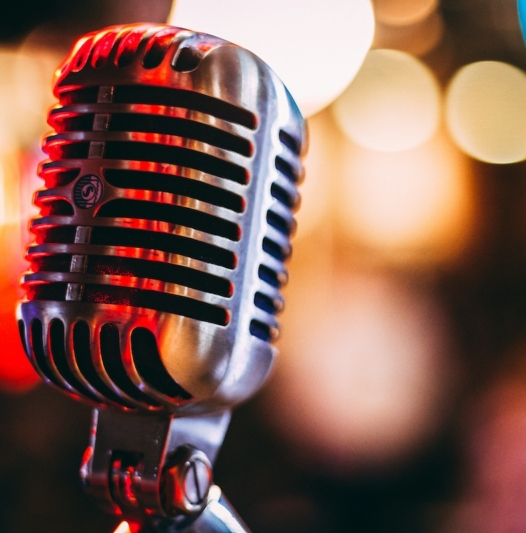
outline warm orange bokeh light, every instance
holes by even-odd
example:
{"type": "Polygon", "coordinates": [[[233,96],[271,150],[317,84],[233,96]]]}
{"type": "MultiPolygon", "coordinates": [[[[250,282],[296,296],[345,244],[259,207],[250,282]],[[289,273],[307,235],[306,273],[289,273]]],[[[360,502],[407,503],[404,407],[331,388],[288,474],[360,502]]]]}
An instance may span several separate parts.
{"type": "MultiPolygon", "coordinates": [[[[343,271],[334,264],[331,272],[323,269],[302,267],[295,263],[287,296],[287,312],[284,319],[280,358],[276,378],[272,383],[269,397],[274,405],[272,418],[281,433],[301,448],[304,455],[316,457],[316,462],[329,468],[343,468],[397,461],[437,428],[455,385],[455,366],[444,317],[431,298],[400,279],[383,275],[343,271]]],[[[330,254],[320,250],[327,264],[331,262],[330,254]]]]}
{"type": "Polygon", "coordinates": [[[2,338],[0,353],[0,388],[10,390],[22,390],[31,386],[38,382],[39,378],[27,358],[23,350],[19,335],[15,314],[16,303],[21,298],[21,293],[18,287],[18,281],[20,274],[26,266],[22,258],[22,250],[20,224],[9,224],[0,226],[0,334],[2,338]]]}
{"type": "Polygon", "coordinates": [[[408,26],[394,26],[378,23],[376,27],[375,38],[373,44],[373,48],[393,48],[413,55],[418,57],[422,57],[436,48],[443,39],[445,34],[445,24],[442,14],[438,11],[433,11],[429,16],[415,23],[408,26]]]}
{"type": "Polygon", "coordinates": [[[381,23],[396,26],[404,26],[414,24],[424,19],[437,9],[438,5],[438,0],[373,0],[374,11],[376,20],[381,23]]]}
{"type": "Polygon", "coordinates": [[[29,240],[27,224],[31,212],[30,205],[33,192],[40,184],[36,178],[36,162],[28,149],[35,144],[46,127],[45,123],[46,109],[53,101],[50,86],[53,69],[56,64],[56,54],[42,47],[30,47],[23,45],[19,50],[0,49],[0,66],[2,73],[0,81],[0,333],[2,337],[2,347],[0,351],[0,388],[18,390],[24,389],[38,382],[39,378],[23,352],[15,316],[15,307],[22,294],[18,286],[20,276],[27,264],[23,259],[23,251],[29,240]]]}
{"type": "Polygon", "coordinates": [[[465,248],[474,229],[474,189],[469,159],[444,135],[438,134],[426,144],[414,149],[396,153],[379,153],[349,144],[342,155],[343,159],[340,191],[334,198],[338,204],[338,217],[341,229],[358,244],[384,254],[388,260],[420,263],[442,261],[452,259],[465,248]]]}
{"type": "Polygon", "coordinates": [[[332,195],[331,190],[336,182],[335,178],[340,171],[339,164],[339,159],[341,151],[344,146],[344,140],[341,133],[335,125],[329,112],[324,111],[308,119],[309,143],[309,149],[304,162],[306,177],[300,188],[301,198],[301,206],[296,216],[298,223],[298,232],[296,238],[300,239],[308,235],[317,228],[322,226],[327,228],[327,222],[331,208],[332,195]]]}
{"type": "Polygon", "coordinates": [[[410,55],[399,51],[382,49],[369,52],[358,74],[350,85],[331,107],[336,121],[346,135],[354,142],[369,149],[390,152],[405,150],[418,146],[431,137],[436,130],[440,120],[441,98],[438,82],[429,68],[421,61],[410,55]]]}
{"type": "Polygon", "coordinates": [[[23,351],[15,316],[15,307],[22,294],[18,286],[19,278],[22,272],[26,267],[26,263],[23,258],[23,251],[28,239],[25,230],[26,220],[22,220],[20,201],[21,185],[19,166],[20,162],[18,154],[14,153],[0,154],[0,333],[2,337],[2,347],[0,351],[0,388],[18,390],[24,389],[36,383],[39,379],[23,351]]]}
{"type": "Polygon", "coordinates": [[[446,118],[450,133],[460,147],[467,153],[473,157],[489,163],[505,164],[514,163],[526,159],[526,73],[513,65],[496,61],[480,61],[466,66],[459,70],[450,82],[446,97],[446,118]]]}

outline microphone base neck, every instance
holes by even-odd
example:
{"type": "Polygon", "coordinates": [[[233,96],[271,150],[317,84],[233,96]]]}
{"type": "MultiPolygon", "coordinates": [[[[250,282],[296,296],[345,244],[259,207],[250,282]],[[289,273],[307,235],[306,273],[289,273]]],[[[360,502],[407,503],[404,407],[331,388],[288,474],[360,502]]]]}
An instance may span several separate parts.
{"type": "Polygon", "coordinates": [[[183,526],[194,521],[209,504],[209,493],[212,486],[212,467],[227,430],[231,415],[230,410],[210,415],[177,418],[170,414],[131,413],[108,409],[93,409],[89,445],[82,460],[80,474],[86,490],[98,503],[111,512],[140,520],[147,516],[167,517],[183,526]]]}

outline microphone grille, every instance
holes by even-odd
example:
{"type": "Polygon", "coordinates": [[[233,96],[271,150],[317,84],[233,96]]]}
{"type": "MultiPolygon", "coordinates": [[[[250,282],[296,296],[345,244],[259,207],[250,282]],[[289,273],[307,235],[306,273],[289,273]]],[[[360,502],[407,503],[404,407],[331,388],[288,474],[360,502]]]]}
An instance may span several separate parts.
{"type": "Polygon", "coordinates": [[[31,269],[22,277],[27,299],[21,304],[21,327],[28,354],[45,379],[72,393],[99,403],[154,409],[204,399],[219,382],[202,385],[203,378],[179,369],[175,378],[175,354],[167,352],[167,337],[194,335],[189,348],[205,368],[210,351],[230,351],[247,335],[265,345],[277,336],[276,315],[283,305],[280,290],[287,277],[284,264],[290,253],[289,240],[295,225],[292,213],[298,202],[297,183],[301,178],[302,126],[291,103],[272,115],[270,101],[291,99],[270,70],[260,62],[250,63],[244,50],[211,36],[165,26],[132,25],[95,32],[80,40],[57,73],[55,93],[60,103],[50,111],[48,122],[54,130],[43,142],[49,159],[41,164],[39,173],[46,185],[34,195],[40,214],[30,224],[36,240],[27,251],[31,269]],[[220,339],[201,354],[203,339],[220,339]],[[259,76],[254,92],[254,75],[259,76]]]}

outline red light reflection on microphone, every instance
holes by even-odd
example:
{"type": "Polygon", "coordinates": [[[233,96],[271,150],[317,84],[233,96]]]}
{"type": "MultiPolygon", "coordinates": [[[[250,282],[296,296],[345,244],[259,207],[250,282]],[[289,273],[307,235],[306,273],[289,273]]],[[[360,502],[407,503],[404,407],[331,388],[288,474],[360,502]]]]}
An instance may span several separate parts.
{"type": "Polygon", "coordinates": [[[140,524],[136,522],[134,522],[122,521],[118,526],[113,533],[139,533],[140,529],[140,524]]]}

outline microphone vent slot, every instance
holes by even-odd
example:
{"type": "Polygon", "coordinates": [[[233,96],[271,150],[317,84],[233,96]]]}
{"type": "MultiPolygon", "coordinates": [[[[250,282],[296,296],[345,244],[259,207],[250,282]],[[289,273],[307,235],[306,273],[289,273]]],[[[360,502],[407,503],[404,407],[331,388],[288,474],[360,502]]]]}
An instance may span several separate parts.
{"type": "Polygon", "coordinates": [[[287,282],[287,277],[285,273],[280,274],[271,268],[264,265],[260,265],[258,272],[258,277],[270,285],[275,288],[281,288],[283,284],[287,282]]]}
{"type": "Polygon", "coordinates": [[[293,182],[296,183],[299,181],[299,177],[297,173],[291,164],[281,157],[277,156],[275,160],[275,165],[277,170],[286,177],[293,182]]]}
{"type": "Polygon", "coordinates": [[[121,36],[117,50],[116,57],[116,65],[119,67],[125,67],[131,64],[134,58],[144,33],[144,28],[134,28],[121,36]]]}
{"type": "Polygon", "coordinates": [[[40,203],[41,205],[40,214],[44,217],[55,215],[60,216],[71,216],[75,213],[73,207],[67,200],[53,200],[41,199],[40,203]]]}
{"type": "Polygon", "coordinates": [[[193,209],[162,203],[137,200],[123,200],[119,199],[110,201],[103,205],[97,213],[96,217],[113,218],[130,218],[165,222],[188,227],[223,237],[232,241],[238,241],[240,237],[240,229],[238,225],[218,217],[193,209]]]}
{"type": "Polygon", "coordinates": [[[85,142],[77,142],[48,144],[44,143],[43,149],[52,161],[63,159],[67,160],[82,159],[87,159],[89,154],[90,142],[83,141],[85,142]]]}
{"type": "Polygon", "coordinates": [[[224,278],[182,266],[156,261],[152,261],[127,257],[103,256],[91,255],[87,269],[87,273],[107,275],[115,275],[154,279],[185,286],[201,291],[226,297],[231,297],[233,289],[231,282],[224,278]]]}
{"type": "Polygon", "coordinates": [[[134,361],[138,373],[147,384],[177,403],[186,403],[192,399],[192,395],[182,388],[167,372],[161,360],[154,334],[146,328],[139,327],[134,329],[131,335],[131,348],[134,361]]]}
{"type": "Polygon", "coordinates": [[[131,380],[127,374],[122,361],[122,355],[120,346],[119,331],[116,325],[112,324],[106,324],[101,328],[100,335],[100,348],[102,361],[106,372],[113,383],[124,393],[135,400],[144,403],[153,407],[159,407],[162,405],[153,400],[139,389],[131,380]]]}
{"type": "Polygon", "coordinates": [[[63,322],[58,319],[53,319],[49,328],[49,345],[50,355],[56,369],[64,381],[70,385],[76,392],[93,401],[99,403],[99,399],[78,380],[74,375],[68,363],[66,353],[66,344],[67,340],[65,334],[65,330],[63,322]]]}
{"type": "Polygon", "coordinates": [[[87,323],[83,321],[78,321],[73,328],[73,347],[76,363],[80,372],[90,385],[96,390],[105,398],[112,402],[125,408],[133,408],[133,405],[117,394],[103,381],[94,365],[91,352],[92,348],[91,344],[90,329],[87,323]]]}
{"type": "Polygon", "coordinates": [[[266,219],[268,224],[287,236],[288,237],[292,234],[295,228],[294,220],[292,217],[288,220],[287,220],[270,209],[267,211],[267,215],[266,219]]]}
{"type": "Polygon", "coordinates": [[[250,334],[266,342],[271,342],[275,339],[276,335],[274,335],[272,327],[265,323],[256,319],[252,319],[249,328],[250,334]]]}
{"type": "Polygon", "coordinates": [[[147,50],[144,56],[143,63],[144,68],[151,69],[158,67],[164,59],[169,48],[178,32],[175,28],[172,29],[162,30],[153,35],[148,41],[147,50]]]}
{"type": "Polygon", "coordinates": [[[192,298],[156,291],[111,285],[101,285],[85,284],[82,301],[89,303],[95,303],[137,307],[184,316],[197,320],[225,326],[229,323],[229,315],[226,309],[192,298]]]}
{"type": "Polygon", "coordinates": [[[41,226],[32,224],[31,230],[35,235],[37,244],[54,243],[73,243],[75,238],[76,226],[41,226]]]}
{"type": "Polygon", "coordinates": [[[230,191],[196,180],[186,178],[177,175],[129,170],[109,169],[104,170],[105,180],[111,185],[118,188],[140,190],[146,189],[157,192],[164,192],[184,196],[222,207],[238,213],[244,212],[245,202],[243,197],[230,191]]]}
{"type": "Polygon", "coordinates": [[[35,272],[69,272],[70,269],[72,254],[55,254],[53,255],[36,256],[28,255],[31,263],[31,269],[35,272]]]}
{"type": "Polygon", "coordinates": [[[33,319],[29,327],[30,331],[30,339],[28,353],[32,362],[33,362],[38,370],[44,375],[47,380],[66,392],[67,390],[54,374],[49,366],[44,347],[43,327],[41,321],[37,319],[33,319]]]}
{"type": "Polygon", "coordinates": [[[67,283],[37,283],[27,285],[27,299],[31,301],[33,300],[52,301],[64,301],[67,288],[67,283]]]}
{"type": "Polygon", "coordinates": [[[110,32],[103,34],[94,41],[94,45],[92,49],[90,58],[91,66],[96,69],[100,69],[105,66],[117,37],[117,32],[111,30],[110,32]]]}
{"type": "Polygon", "coordinates": [[[234,253],[219,247],[193,239],[173,234],[139,229],[133,229],[117,227],[93,227],[91,243],[97,245],[133,247],[140,249],[150,249],[189,257],[203,262],[217,265],[232,270],[236,265],[236,257],[234,253]]]}
{"type": "Polygon", "coordinates": [[[46,189],[65,186],[71,183],[78,177],[80,173],[80,169],[64,170],[59,169],[61,168],[53,168],[53,167],[44,165],[40,175],[44,179],[46,189]]]}
{"type": "Polygon", "coordinates": [[[179,51],[173,65],[174,70],[181,72],[189,72],[197,68],[202,58],[202,54],[197,50],[192,48],[186,47],[182,47],[179,51]]]}
{"type": "Polygon", "coordinates": [[[290,209],[294,211],[297,207],[299,202],[299,194],[293,194],[290,190],[286,190],[283,186],[278,184],[274,182],[271,187],[271,192],[272,196],[283,204],[290,209]]]}
{"type": "MultiPolygon", "coordinates": [[[[113,104],[135,104],[158,105],[185,109],[199,112],[243,126],[251,130],[255,130],[257,126],[256,116],[248,110],[216,98],[200,93],[183,89],[145,85],[118,85],[114,87],[113,104]]],[[[98,99],[99,86],[89,86],[64,91],[60,93],[60,106],[66,106],[76,104],[96,104],[98,99]]]]}
{"type": "MultiPolygon", "coordinates": [[[[194,150],[178,146],[174,146],[149,142],[139,142],[114,141],[106,143],[104,158],[111,160],[128,160],[175,165],[179,167],[184,167],[229,180],[242,184],[248,184],[248,173],[246,169],[227,160],[194,150]]],[[[87,158],[89,146],[83,146],[87,143],[78,143],[53,146],[48,153],[52,158],[57,154],[59,158],[66,159],[87,158]]]]}
{"type": "Polygon", "coordinates": [[[179,89],[149,85],[120,85],[115,87],[113,103],[159,105],[183,108],[208,114],[218,118],[244,126],[252,130],[256,129],[256,116],[248,110],[219,99],[197,92],[179,89]]]}
{"type": "Polygon", "coordinates": [[[99,88],[98,86],[88,86],[65,91],[60,94],[60,105],[65,106],[75,104],[79,104],[96,103],[98,98],[99,88]]]}
{"type": "Polygon", "coordinates": [[[30,354],[29,347],[27,343],[26,334],[26,329],[25,324],[23,320],[18,320],[17,323],[18,325],[19,335],[22,342],[23,348],[25,353],[29,358],[30,354]]]}
{"type": "MultiPolygon", "coordinates": [[[[150,114],[130,113],[114,113],[108,127],[108,131],[135,131],[178,136],[188,139],[192,139],[206,143],[216,147],[235,152],[248,157],[252,155],[252,145],[247,139],[209,125],[183,118],[150,114]]],[[[88,114],[88,119],[84,121],[89,123],[90,118],[88,114]]]]}
{"type": "Polygon", "coordinates": [[[270,314],[276,314],[281,310],[281,306],[279,305],[268,296],[260,292],[256,292],[254,299],[254,304],[260,309],[270,314]]]}
{"type": "Polygon", "coordinates": [[[291,254],[291,250],[290,246],[282,246],[266,236],[263,240],[263,250],[271,256],[279,261],[284,262],[289,258],[291,254]]]}
{"type": "Polygon", "coordinates": [[[283,146],[287,147],[290,150],[297,156],[299,156],[301,152],[301,143],[292,135],[283,129],[280,129],[279,134],[279,139],[283,146]]]}

